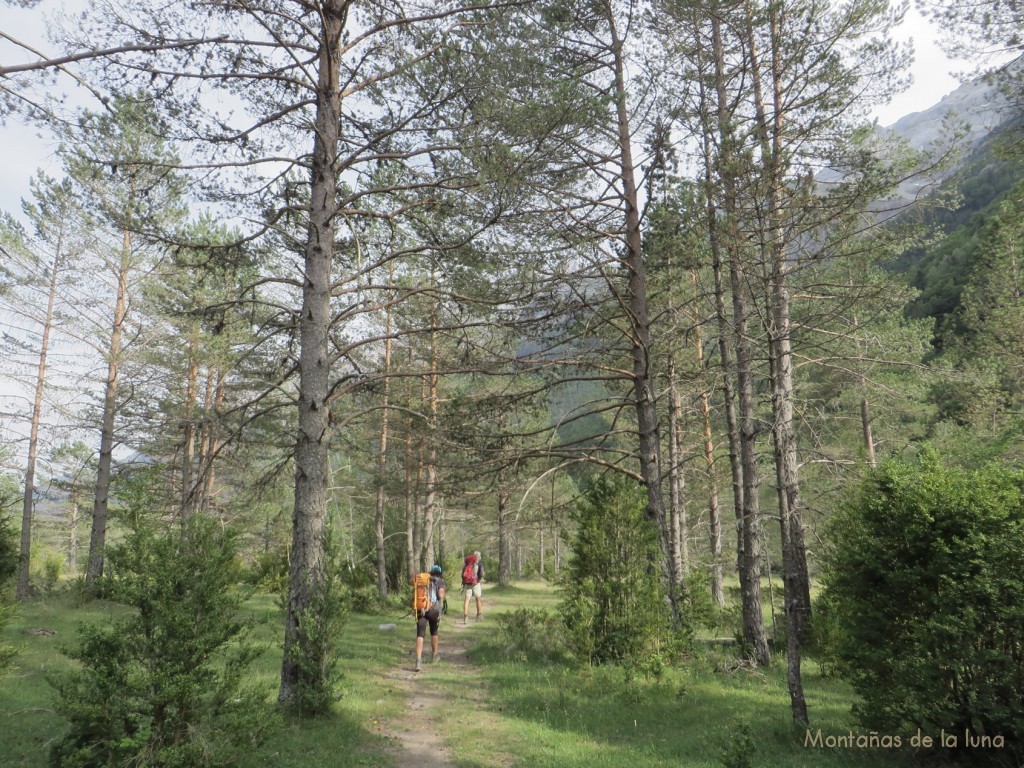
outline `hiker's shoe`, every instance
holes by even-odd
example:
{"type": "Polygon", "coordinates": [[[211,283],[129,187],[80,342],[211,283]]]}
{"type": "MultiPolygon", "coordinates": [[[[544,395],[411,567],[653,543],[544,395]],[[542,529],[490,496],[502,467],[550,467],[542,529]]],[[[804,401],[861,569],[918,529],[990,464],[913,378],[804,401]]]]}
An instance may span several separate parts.
{"type": "Polygon", "coordinates": [[[463,619],[463,623],[464,625],[468,623],[468,615],[464,615],[463,619]]]}
{"type": "Polygon", "coordinates": [[[476,621],[478,621],[482,620],[483,616],[482,614],[477,614],[476,617],[476,621]]]}
{"type": "Polygon", "coordinates": [[[441,658],[441,654],[439,653],[433,653],[431,659],[431,663],[437,663],[441,658]]]}
{"type": "Polygon", "coordinates": [[[418,657],[415,666],[415,671],[419,672],[420,671],[422,670],[422,666],[421,661],[418,657]]]}

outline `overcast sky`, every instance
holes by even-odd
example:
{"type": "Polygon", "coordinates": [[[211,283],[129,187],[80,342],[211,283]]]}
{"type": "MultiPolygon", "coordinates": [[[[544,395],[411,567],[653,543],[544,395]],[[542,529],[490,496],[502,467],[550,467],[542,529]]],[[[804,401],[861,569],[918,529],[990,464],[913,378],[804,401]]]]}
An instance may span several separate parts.
{"type": "MultiPolygon", "coordinates": [[[[889,105],[874,111],[881,125],[890,125],[902,116],[931,107],[960,84],[950,73],[964,68],[962,64],[948,60],[933,41],[934,34],[928,22],[911,10],[900,33],[900,38],[912,38],[915,46],[914,82],[910,89],[889,105]]],[[[59,174],[59,165],[54,156],[56,145],[52,138],[40,134],[39,130],[9,120],[7,125],[0,126],[0,154],[3,171],[0,175],[0,209],[20,215],[20,200],[29,196],[29,179],[40,169],[52,175],[59,174]]],[[[3,11],[2,31],[18,39],[38,46],[45,51],[53,50],[43,37],[45,15],[38,9],[28,10],[4,6],[3,11]]],[[[0,40],[0,60],[4,63],[20,63],[31,59],[22,51],[14,51],[6,41],[0,40]]],[[[58,0],[62,7],[65,0],[58,0]]]]}

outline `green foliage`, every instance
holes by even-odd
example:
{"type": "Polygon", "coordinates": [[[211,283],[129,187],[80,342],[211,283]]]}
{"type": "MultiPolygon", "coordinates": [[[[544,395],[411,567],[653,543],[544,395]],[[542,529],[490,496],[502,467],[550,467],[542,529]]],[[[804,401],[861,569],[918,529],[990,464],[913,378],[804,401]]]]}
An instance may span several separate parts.
{"type": "Polygon", "coordinates": [[[658,653],[667,633],[667,619],[657,567],[659,552],[656,530],[644,515],[646,499],[642,489],[626,477],[606,477],[595,480],[571,515],[577,527],[572,539],[572,555],[561,584],[561,609],[569,646],[577,658],[596,664],[636,661],[658,653]]]}
{"type": "MultiPolygon", "coordinates": [[[[0,632],[12,616],[13,607],[7,604],[9,597],[9,586],[17,572],[18,562],[18,547],[11,517],[0,512],[0,632]]],[[[9,669],[16,654],[16,649],[10,645],[0,642],[0,680],[9,669]]]]}
{"type": "Polygon", "coordinates": [[[721,753],[720,757],[723,768],[755,768],[756,744],[753,739],[749,724],[745,722],[739,722],[728,734],[726,743],[721,753]]]}
{"type": "Polygon", "coordinates": [[[168,467],[158,464],[129,467],[115,474],[112,480],[112,500],[117,502],[110,505],[110,517],[122,521],[130,530],[137,531],[152,523],[155,516],[154,512],[171,508],[161,493],[166,486],[164,475],[168,467]]]}
{"type": "MultiPolygon", "coordinates": [[[[9,670],[18,651],[11,645],[0,642],[0,681],[9,670]]],[[[13,606],[0,602],[0,633],[10,619],[13,611],[13,606]]]]}
{"type": "Polygon", "coordinates": [[[18,545],[12,517],[8,515],[0,513],[0,594],[7,588],[17,572],[19,553],[18,545]]]}
{"type": "Polygon", "coordinates": [[[500,640],[503,646],[504,656],[521,661],[534,660],[557,659],[564,655],[564,639],[562,635],[562,623],[557,615],[543,608],[521,607],[513,610],[497,614],[496,619],[500,640]]]}
{"type": "Polygon", "coordinates": [[[701,626],[707,628],[715,628],[721,624],[721,610],[714,603],[711,591],[711,575],[707,566],[701,565],[690,570],[684,577],[685,596],[688,617],[695,626],[701,626]]]}
{"type": "Polygon", "coordinates": [[[328,714],[341,695],[340,683],[341,674],[335,649],[337,640],[342,634],[349,608],[349,597],[340,577],[341,571],[336,544],[329,532],[324,545],[326,566],[320,579],[308,585],[310,598],[304,610],[298,612],[297,623],[301,629],[289,651],[289,660],[297,666],[296,680],[286,707],[292,714],[302,717],[315,717],[328,714]]]}
{"type": "Polygon", "coordinates": [[[1024,657],[1020,652],[1024,632],[1024,574],[1019,565],[1024,544],[1024,473],[993,463],[977,471],[943,468],[934,456],[926,455],[918,465],[893,460],[868,477],[858,497],[836,516],[831,527],[833,545],[826,560],[825,595],[838,630],[833,641],[843,672],[863,700],[854,710],[865,724],[882,730],[914,725],[925,730],[1005,737],[1008,746],[1024,756],[1024,657]]]}
{"type": "Polygon", "coordinates": [[[807,655],[816,661],[822,675],[834,675],[840,670],[841,662],[837,654],[842,629],[839,623],[836,608],[829,593],[823,593],[814,599],[810,626],[809,641],[804,649],[807,655]]]}
{"type": "Polygon", "coordinates": [[[42,585],[43,593],[47,595],[52,595],[58,588],[65,564],[65,558],[58,553],[48,549],[45,553],[42,564],[42,585]]]}
{"type": "Polygon", "coordinates": [[[917,318],[934,317],[940,324],[960,308],[962,292],[972,269],[985,252],[985,241],[1002,202],[1020,178],[1020,162],[993,162],[992,147],[986,145],[980,149],[970,163],[953,179],[946,183],[946,191],[955,186],[960,202],[956,207],[938,207],[926,216],[926,222],[946,233],[935,246],[910,250],[902,256],[897,268],[906,272],[910,283],[922,292],[908,307],[909,316],[917,318]]]}
{"type": "Polygon", "coordinates": [[[262,590],[275,594],[282,594],[286,591],[288,574],[288,559],[287,550],[283,547],[259,553],[251,563],[245,576],[246,582],[262,590]]]}
{"type": "Polygon", "coordinates": [[[196,518],[185,531],[157,534],[144,526],[108,552],[109,575],[105,579],[105,595],[134,609],[129,616],[103,625],[86,624],[81,627],[79,645],[64,652],[82,668],[52,677],[57,711],[69,721],[70,729],[51,749],[51,764],[63,768],[140,765],[168,768],[196,768],[225,765],[265,735],[269,711],[261,695],[241,685],[251,663],[262,651],[246,639],[252,624],[239,617],[243,597],[235,588],[240,578],[233,536],[221,533],[213,521],[196,518]]]}

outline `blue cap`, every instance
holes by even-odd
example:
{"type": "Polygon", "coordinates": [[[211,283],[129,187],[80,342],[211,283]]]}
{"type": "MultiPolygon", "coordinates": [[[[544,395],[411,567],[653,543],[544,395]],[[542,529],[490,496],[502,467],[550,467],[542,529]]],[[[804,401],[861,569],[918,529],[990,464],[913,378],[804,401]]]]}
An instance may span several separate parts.
{"type": "Polygon", "coordinates": [[[443,570],[441,566],[442,565],[436,564],[434,565],[433,565],[430,572],[433,574],[439,574],[443,573],[443,570]]]}

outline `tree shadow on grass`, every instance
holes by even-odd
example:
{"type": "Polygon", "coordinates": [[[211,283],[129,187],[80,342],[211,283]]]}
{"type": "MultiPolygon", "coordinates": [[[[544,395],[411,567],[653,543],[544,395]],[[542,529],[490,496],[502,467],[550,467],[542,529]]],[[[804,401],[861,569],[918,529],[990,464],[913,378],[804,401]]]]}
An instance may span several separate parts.
{"type": "MultiPolygon", "coordinates": [[[[629,679],[621,668],[581,668],[555,664],[501,663],[487,666],[485,673],[491,683],[487,709],[501,718],[509,733],[502,741],[516,741],[516,755],[524,765],[569,768],[609,768],[642,764],[678,768],[719,768],[730,764],[726,751],[745,740],[752,744],[751,765],[758,768],[839,767],[873,768],[906,765],[905,756],[886,749],[830,749],[805,745],[806,730],[795,727],[791,720],[782,664],[765,671],[716,672],[709,669],[670,669],[661,681],[629,679]]],[[[809,706],[824,734],[845,734],[858,729],[849,716],[850,694],[838,683],[818,680],[808,688],[809,706]]]]}

